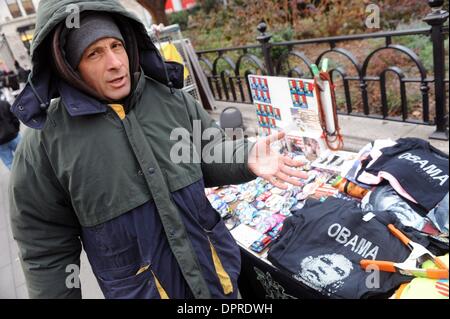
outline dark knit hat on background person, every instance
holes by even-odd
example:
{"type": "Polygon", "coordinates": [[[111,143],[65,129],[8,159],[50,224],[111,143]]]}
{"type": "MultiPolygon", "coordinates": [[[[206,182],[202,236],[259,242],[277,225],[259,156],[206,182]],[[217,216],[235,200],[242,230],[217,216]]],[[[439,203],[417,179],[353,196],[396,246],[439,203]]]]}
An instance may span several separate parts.
{"type": "Polygon", "coordinates": [[[82,16],[80,20],[80,27],[69,29],[64,49],[67,61],[74,70],[76,70],[81,60],[84,51],[93,43],[103,38],[115,38],[125,43],[125,42],[119,28],[110,15],[101,13],[94,12],[87,15],[82,16]]]}

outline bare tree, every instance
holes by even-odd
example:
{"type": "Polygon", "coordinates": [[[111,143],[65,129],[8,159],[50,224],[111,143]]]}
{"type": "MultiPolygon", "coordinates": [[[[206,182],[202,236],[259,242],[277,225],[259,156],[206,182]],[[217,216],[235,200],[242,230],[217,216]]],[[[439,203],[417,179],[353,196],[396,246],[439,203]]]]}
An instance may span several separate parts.
{"type": "Polygon", "coordinates": [[[166,2],[168,0],[135,0],[144,7],[151,15],[153,19],[155,24],[159,24],[161,23],[165,25],[169,24],[167,16],[165,12],[165,8],[166,2]]]}

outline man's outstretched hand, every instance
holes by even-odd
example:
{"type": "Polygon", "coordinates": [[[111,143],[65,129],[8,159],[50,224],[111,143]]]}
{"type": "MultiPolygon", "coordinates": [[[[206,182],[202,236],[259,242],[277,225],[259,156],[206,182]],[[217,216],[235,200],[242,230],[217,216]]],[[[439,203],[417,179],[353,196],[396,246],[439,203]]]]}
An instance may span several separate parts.
{"type": "Polygon", "coordinates": [[[300,186],[302,185],[297,178],[306,179],[309,175],[306,173],[292,168],[302,166],[304,163],[292,159],[287,156],[280,154],[271,148],[271,144],[284,138],[285,134],[284,132],[279,132],[263,138],[258,138],[258,140],[252,149],[249,155],[248,167],[254,174],[265,179],[275,186],[282,189],[288,189],[286,182],[296,186],[300,186]]]}

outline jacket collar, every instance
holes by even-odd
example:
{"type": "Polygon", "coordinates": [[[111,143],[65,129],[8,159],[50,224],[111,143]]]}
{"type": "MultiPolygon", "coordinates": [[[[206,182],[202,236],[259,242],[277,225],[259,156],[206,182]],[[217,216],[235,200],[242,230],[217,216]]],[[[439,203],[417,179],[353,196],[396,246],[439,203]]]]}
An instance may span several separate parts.
{"type": "MultiPolygon", "coordinates": [[[[107,103],[96,99],[84,93],[61,80],[54,85],[49,86],[57,89],[53,93],[45,83],[49,81],[43,78],[42,81],[33,81],[38,83],[35,85],[29,80],[26,86],[17,98],[10,110],[26,125],[34,129],[43,129],[46,119],[46,110],[50,103],[51,98],[55,96],[56,91],[61,98],[63,104],[70,115],[74,117],[79,116],[96,114],[106,112],[107,108],[107,103]]],[[[128,107],[131,108],[138,102],[142,94],[145,84],[145,77],[142,71],[135,74],[136,84],[133,91],[127,100],[128,107]]],[[[45,73],[40,76],[46,77],[45,73]]]]}
{"type": "MultiPolygon", "coordinates": [[[[60,93],[63,104],[70,115],[74,117],[79,116],[97,114],[106,112],[108,103],[104,101],[100,101],[74,88],[62,80],[58,85],[58,89],[60,93]]],[[[126,106],[131,109],[139,100],[143,91],[145,83],[145,77],[142,72],[138,72],[133,75],[134,79],[131,83],[135,83],[131,93],[125,100],[126,106]]]]}
{"type": "Polygon", "coordinates": [[[70,115],[74,117],[78,116],[94,114],[99,113],[104,113],[106,110],[106,104],[84,93],[79,90],[74,88],[62,80],[58,85],[58,89],[61,96],[61,100],[67,111],[70,115]]]}

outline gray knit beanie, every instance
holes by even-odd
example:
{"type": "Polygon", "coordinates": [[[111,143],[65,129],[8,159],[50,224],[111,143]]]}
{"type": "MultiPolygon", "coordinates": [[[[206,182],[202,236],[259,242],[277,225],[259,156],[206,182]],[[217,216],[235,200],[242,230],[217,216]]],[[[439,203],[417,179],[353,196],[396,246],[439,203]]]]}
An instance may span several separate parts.
{"type": "Polygon", "coordinates": [[[81,17],[80,22],[80,27],[70,29],[66,39],[66,43],[64,49],[67,61],[74,70],[76,70],[81,60],[83,53],[88,47],[99,39],[111,37],[120,40],[124,43],[123,37],[118,27],[110,15],[102,13],[93,12],[81,17]]]}

